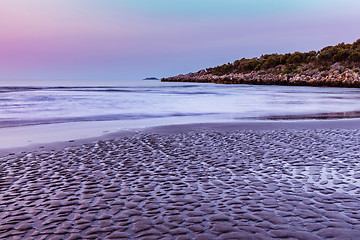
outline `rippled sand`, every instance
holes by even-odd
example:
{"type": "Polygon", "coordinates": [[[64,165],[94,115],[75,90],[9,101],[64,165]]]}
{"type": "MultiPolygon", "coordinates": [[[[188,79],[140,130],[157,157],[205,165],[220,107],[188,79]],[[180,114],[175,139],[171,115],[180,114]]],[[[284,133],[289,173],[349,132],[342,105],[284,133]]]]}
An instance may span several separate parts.
{"type": "Polygon", "coordinates": [[[49,239],[241,239],[360,239],[360,130],[272,130],[245,130],[228,132],[209,130],[169,134],[141,133],[126,137],[73,147],[68,147],[61,151],[49,150],[0,157],[0,239],[49,239]]]}

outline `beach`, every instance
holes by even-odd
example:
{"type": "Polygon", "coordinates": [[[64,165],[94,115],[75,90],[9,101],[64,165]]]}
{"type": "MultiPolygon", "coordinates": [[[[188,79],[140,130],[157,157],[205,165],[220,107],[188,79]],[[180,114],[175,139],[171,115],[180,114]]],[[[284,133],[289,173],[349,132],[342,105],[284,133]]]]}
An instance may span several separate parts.
{"type": "Polygon", "coordinates": [[[111,1],[18,0],[0,2],[0,192],[0,240],[75,240],[80,239],[161,240],[360,240],[360,60],[359,17],[360,1],[251,1],[111,1]]]}
{"type": "Polygon", "coordinates": [[[239,123],[178,125],[147,128],[86,141],[68,141],[61,144],[45,144],[3,153],[0,159],[1,176],[0,187],[0,239],[204,239],[359,239],[360,233],[360,168],[359,157],[360,123],[358,119],[347,120],[309,121],[284,121],[239,123]]]}

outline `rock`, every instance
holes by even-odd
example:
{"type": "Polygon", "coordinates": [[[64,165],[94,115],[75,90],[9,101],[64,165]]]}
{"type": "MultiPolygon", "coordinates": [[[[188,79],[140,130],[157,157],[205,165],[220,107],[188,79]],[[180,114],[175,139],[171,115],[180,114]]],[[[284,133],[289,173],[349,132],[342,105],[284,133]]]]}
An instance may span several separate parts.
{"type": "Polygon", "coordinates": [[[240,84],[263,85],[282,85],[305,86],[318,86],[341,87],[360,87],[360,74],[349,69],[338,71],[338,67],[334,63],[334,68],[330,71],[320,71],[316,69],[308,71],[302,74],[278,74],[268,73],[263,75],[259,75],[260,72],[255,71],[248,73],[232,73],[220,76],[214,75],[203,71],[186,75],[179,74],[178,76],[160,79],[164,82],[194,82],[205,83],[228,84],[240,84]]]}

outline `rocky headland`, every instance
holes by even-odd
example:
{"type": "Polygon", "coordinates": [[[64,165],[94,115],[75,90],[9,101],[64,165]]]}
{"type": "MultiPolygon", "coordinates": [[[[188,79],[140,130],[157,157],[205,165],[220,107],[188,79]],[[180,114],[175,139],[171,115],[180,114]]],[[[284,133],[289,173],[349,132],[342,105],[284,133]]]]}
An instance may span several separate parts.
{"type": "Polygon", "coordinates": [[[288,54],[278,55],[279,54],[264,55],[259,58],[237,60],[233,63],[226,64],[212,68],[204,69],[194,73],[161,79],[164,82],[195,82],[206,83],[229,84],[275,85],[306,86],[352,87],[360,87],[360,76],[359,72],[360,62],[360,39],[352,44],[346,44],[342,43],[335,46],[326,47],[319,51],[313,51],[306,53],[302,53],[296,52],[292,54],[288,54]]]}
{"type": "Polygon", "coordinates": [[[198,82],[205,83],[228,84],[240,84],[263,85],[278,85],[301,86],[314,86],[349,87],[360,87],[360,74],[349,69],[342,71],[336,69],[332,69],[328,71],[321,71],[315,70],[308,74],[296,74],[292,73],[288,74],[276,74],[272,73],[264,74],[255,71],[248,73],[233,73],[220,76],[208,73],[204,70],[188,75],[179,75],[174,77],[164,78],[161,80],[164,82],[198,82]]]}

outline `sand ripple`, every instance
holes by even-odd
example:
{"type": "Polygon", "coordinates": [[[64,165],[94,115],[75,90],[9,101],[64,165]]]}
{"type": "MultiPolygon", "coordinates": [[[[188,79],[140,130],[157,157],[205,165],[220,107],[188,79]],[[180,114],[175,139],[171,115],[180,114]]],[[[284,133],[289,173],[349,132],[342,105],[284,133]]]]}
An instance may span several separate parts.
{"type": "Polygon", "coordinates": [[[0,158],[0,239],[178,239],[301,239],[360,239],[360,145],[360,130],[283,130],[219,132],[208,131],[165,135],[139,133],[134,136],[113,140],[102,141],[77,147],[69,147],[61,151],[46,151],[11,155],[0,158]]]}

